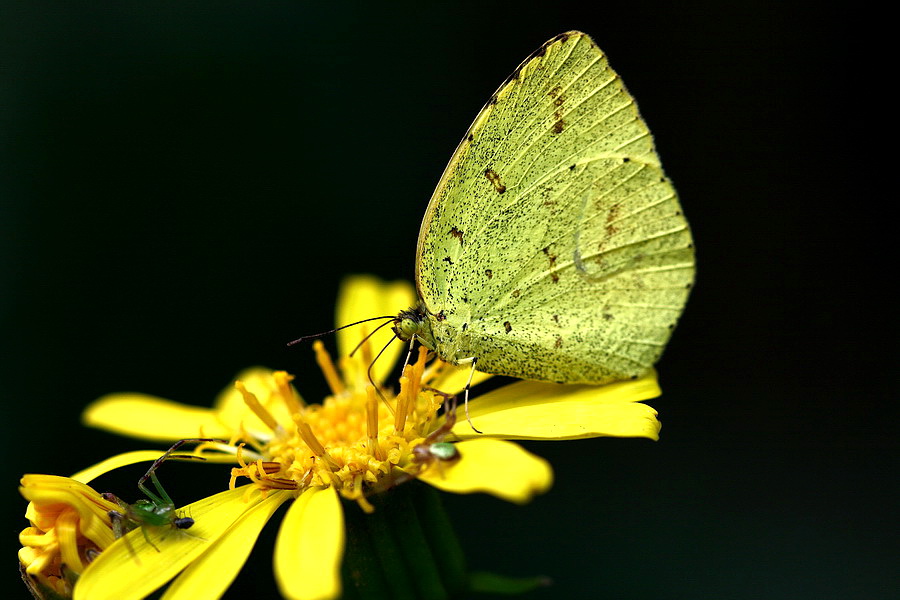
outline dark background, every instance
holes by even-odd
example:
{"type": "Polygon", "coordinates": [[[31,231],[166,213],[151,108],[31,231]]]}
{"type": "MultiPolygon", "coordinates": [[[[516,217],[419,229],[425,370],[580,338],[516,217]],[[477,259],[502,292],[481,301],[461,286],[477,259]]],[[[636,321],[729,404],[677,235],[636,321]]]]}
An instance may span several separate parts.
{"type": "MultiPolygon", "coordinates": [[[[883,287],[897,275],[881,263],[878,241],[889,171],[866,137],[880,126],[878,81],[861,81],[857,66],[868,59],[847,16],[817,4],[745,2],[650,3],[552,1],[539,4],[482,2],[439,8],[412,3],[316,4],[279,2],[118,3],[106,8],[58,3],[0,4],[0,181],[2,364],[6,582],[18,586],[13,559],[25,504],[16,494],[17,477],[26,472],[68,474],[116,452],[157,446],[82,428],[78,416],[88,401],[111,391],[136,390],[206,406],[240,369],[255,364],[290,370],[307,399],[326,391],[307,349],[285,349],[285,340],[331,327],[337,282],[347,273],[373,273],[388,279],[413,277],[416,236],[425,205],[452,151],[485,100],[524,57],[557,32],[578,28],[592,35],[638,100],[693,228],[698,255],[698,282],[686,312],[659,368],[664,397],[651,401],[664,423],[661,441],[605,439],[527,445],[553,462],[557,481],[552,491],[522,509],[488,497],[445,497],[473,567],[520,575],[547,574],[557,583],[535,598],[889,598],[896,594],[896,328],[883,287]]],[[[163,477],[181,505],[220,487],[227,471],[172,463],[163,477]]],[[[265,597],[272,589],[273,522],[233,590],[265,597]]],[[[143,471],[140,467],[102,481],[126,490],[143,471]]]]}

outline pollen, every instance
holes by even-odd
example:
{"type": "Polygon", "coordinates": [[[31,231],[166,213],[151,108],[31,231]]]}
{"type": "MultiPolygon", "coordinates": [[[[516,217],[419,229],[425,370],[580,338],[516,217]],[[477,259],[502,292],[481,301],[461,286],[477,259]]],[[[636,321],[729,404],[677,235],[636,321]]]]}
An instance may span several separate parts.
{"type": "Polygon", "coordinates": [[[358,373],[367,366],[360,361],[371,354],[364,343],[358,364],[339,370],[321,343],[313,344],[317,361],[332,393],[319,404],[304,404],[291,384],[293,377],[282,371],[273,374],[274,382],[267,388],[268,398],[262,398],[248,391],[241,381],[235,384],[246,405],[273,432],[269,439],[253,439],[247,433],[237,452],[238,467],[232,469],[230,487],[234,488],[239,478],[245,478],[265,494],[270,490],[296,490],[298,494],[307,488],[333,486],[345,498],[355,501],[367,512],[374,510],[366,497],[374,492],[386,489],[417,474],[423,466],[415,458],[414,447],[423,443],[436,425],[443,397],[426,385],[429,381],[425,375],[426,349],[421,347],[416,362],[405,366],[398,392],[369,384],[362,387],[341,373],[358,373]],[[289,414],[291,422],[278,422],[277,414],[289,414]]]}

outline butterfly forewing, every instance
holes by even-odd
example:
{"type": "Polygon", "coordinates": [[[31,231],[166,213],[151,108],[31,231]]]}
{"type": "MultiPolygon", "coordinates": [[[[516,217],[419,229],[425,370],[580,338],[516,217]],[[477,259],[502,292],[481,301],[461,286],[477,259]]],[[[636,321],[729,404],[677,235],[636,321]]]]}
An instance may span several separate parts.
{"type": "Polygon", "coordinates": [[[592,40],[584,33],[570,32],[550,40],[523,63],[489,101],[457,149],[431,200],[420,231],[417,266],[417,287],[431,318],[438,354],[450,361],[476,356],[478,370],[533,379],[575,382],[604,382],[643,374],[658,358],[684,306],[693,277],[693,252],[690,233],[673,189],[662,172],[650,134],[633,100],[592,40]]]}

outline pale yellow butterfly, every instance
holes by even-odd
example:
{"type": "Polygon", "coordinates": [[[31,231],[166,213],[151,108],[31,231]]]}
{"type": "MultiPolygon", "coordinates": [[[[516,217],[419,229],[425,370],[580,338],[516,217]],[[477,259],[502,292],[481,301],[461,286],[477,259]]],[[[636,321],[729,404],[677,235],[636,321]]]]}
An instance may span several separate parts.
{"type": "Polygon", "coordinates": [[[397,315],[393,330],[404,341],[417,340],[446,361],[456,364],[475,363],[476,370],[528,379],[575,383],[602,383],[643,376],[659,358],[686,303],[694,275],[694,255],[691,234],[672,185],[663,172],[650,134],[631,96],[589,35],[573,30],[550,39],[521,64],[485,105],[454,153],[428,205],[419,234],[416,267],[418,306],[397,315]]]}

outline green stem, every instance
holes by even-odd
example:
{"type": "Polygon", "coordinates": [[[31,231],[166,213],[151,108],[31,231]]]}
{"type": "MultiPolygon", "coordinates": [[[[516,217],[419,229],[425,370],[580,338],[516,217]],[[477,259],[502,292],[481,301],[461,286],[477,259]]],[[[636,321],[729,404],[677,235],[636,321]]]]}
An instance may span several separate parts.
{"type": "Polygon", "coordinates": [[[439,600],[464,597],[468,580],[464,556],[436,491],[420,482],[412,481],[369,498],[376,512],[366,515],[356,503],[344,502],[344,508],[347,531],[347,542],[342,572],[346,600],[358,598],[362,600],[425,598],[439,600]]]}

